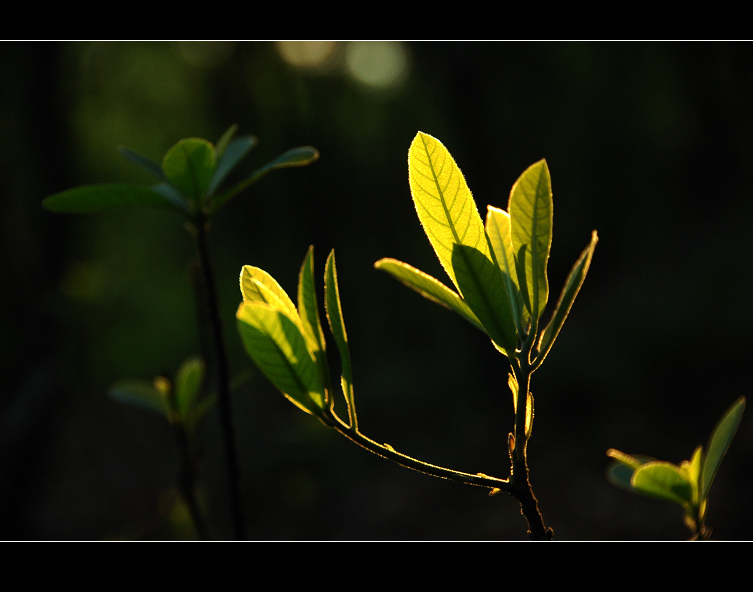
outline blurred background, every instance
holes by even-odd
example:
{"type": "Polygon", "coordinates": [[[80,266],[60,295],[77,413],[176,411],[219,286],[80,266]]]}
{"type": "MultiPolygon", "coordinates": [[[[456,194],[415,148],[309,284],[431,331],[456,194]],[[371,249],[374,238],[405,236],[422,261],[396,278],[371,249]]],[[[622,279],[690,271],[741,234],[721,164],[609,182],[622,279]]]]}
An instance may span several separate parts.
{"type": "MultiPolygon", "coordinates": [[[[395,257],[447,281],[415,215],[408,186],[407,151],[417,130],[440,138],[460,166],[483,216],[488,204],[506,208],[510,187],[527,166],[547,158],[554,191],[554,232],[549,271],[552,303],[595,228],[601,236],[587,280],[547,361],[534,376],[535,420],[529,455],[532,482],[545,520],[559,540],[677,540],[688,536],[678,508],[618,490],[604,479],[608,447],[679,463],[706,441],[721,413],[750,389],[753,275],[753,46],[747,43],[350,42],[98,42],[4,43],[0,46],[0,148],[2,383],[0,402],[0,539],[190,539],[190,526],[173,507],[179,460],[173,432],[163,417],[110,400],[107,387],[117,380],[170,374],[201,346],[189,273],[194,248],[178,217],[168,212],[136,211],[80,216],[51,215],[39,205],[45,196],[72,186],[112,181],[151,184],[153,180],[116,152],[121,145],[158,160],[181,137],[216,139],[233,123],[260,142],[238,169],[247,174],[293,146],[314,145],[322,158],[308,167],[273,172],[233,202],[214,219],[211,240],[232,374],[248,376],[233,398],[248,538],[265,540],[461,540],[526,539],[524,520],[514,499],[414,473],[363,451],[289,404],[252,366],[237,337],[238,274],[245,263],[264,268],[294,294],[301,261],[312,243],[320,278],[327,253],[336,248],[342,302],[351,344],[360,427],[367,436],[436,465],[507,477],[506,439],[514,418],[505,360],[475,328],[372,268],[378,258],[395,257]]],[[[708,521],[717,539],[746,539],[753,524],[750,507],[753,418],[746,415],[711,491],[708,521]]],[[[232,536],[217,416],[213,411],[197,431],[200,488],[215,539],[232,536]]]]}

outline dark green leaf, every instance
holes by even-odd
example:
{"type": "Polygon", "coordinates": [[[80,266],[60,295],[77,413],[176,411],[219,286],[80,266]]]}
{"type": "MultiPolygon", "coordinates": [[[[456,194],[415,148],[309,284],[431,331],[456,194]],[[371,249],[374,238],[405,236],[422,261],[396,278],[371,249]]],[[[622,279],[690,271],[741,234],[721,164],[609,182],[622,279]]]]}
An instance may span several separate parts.
{"type": "Polygon", "coordinates": [[[162,163],[162,168],[166,177],[176,188],[184,196],[198,204],[206,194],[215,169],[215,150],[211,143],[199,138],[182,139],[170,149],[165,156],[162,163]]]}
{"type": "Polygon", "coordinates": [[[142,186],[118,184],[104,184],[77,187],[46,197],[42,203],[43,207],[52,212],[61,213],[87,213],[102,212],[131,207],[150,207],[162,209],[176,209],[175,205],[155,190],[142,186]]]}
{"type": "Polygon", "coordinates": [[[235,167],[251,150],[256,145],[257,141],[256,137],[251,136],[233,140],[228,146],[220,158],[213,176],[207,190],[208,195],[213,195],[216,190],[228,175],[235,167]]]}
{"type": "Polygon", "coordinates": [[[121,402],[140,407],[156,412],[164,416],[169,416],[169,408],[168,403],[164,395],[155,387],[154,383],[143,380],[134,379],[118,381],[110,387],[109,394],[112,398],[121,402]]]}
{"type": "Polygon", "coordinates": [[[316,161],[319,157],[319,152],[314,148],[309,146],[305,146],[290,150],[285,153],[256,171],[227,191],[219,195],[213,202],[212,209],[216,211],[239,193],[260,179],[269,172],[273,170],[283,168],[304,166],[316,161]]]}
{"type": "Polygon", "coordinates": [[[315,285],[313,254],[313,245],[308,251],[300,272],[298,287],[298,310],[301,320],[303,333],[308,345],[309,350],[313,354],[319,369],[321,382],[329,389],[330,379],[326,353],[326,344],[321,323],[315,285]]]}
{"type": "Polygon", "coordinates": [[[160,165],[147,157],[123,147],[119,147],[118,152],[125,157],[162,181],[166,180],[162,169],[160,165]]]}

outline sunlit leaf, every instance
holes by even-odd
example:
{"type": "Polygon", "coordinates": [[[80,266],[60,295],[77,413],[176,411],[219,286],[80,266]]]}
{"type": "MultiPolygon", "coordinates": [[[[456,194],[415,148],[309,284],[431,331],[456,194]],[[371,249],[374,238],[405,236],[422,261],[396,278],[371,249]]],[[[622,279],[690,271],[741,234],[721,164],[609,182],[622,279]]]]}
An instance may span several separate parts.
{"type": "Polygon", "coordinates": [[[407,264],[394,259],[384,258],[375,263],[376,268],[387,272],[403,284],[430,300],[457,313],[481,331],[486,332],[476,316],[459,295],[437,279],[407,264]]]}
{"type": "Polygon", "coordinates": [[[94,213],[132,207],[149,207],[161,209],[175,209],[174,205],[163,196],[152,189],[143,186],[119,184],[103,184],[77,187],[46,197],[42,203],[43,207],[52,212],[59,213],[94,213]]]}
{"type": "Polygon", "coordinates": [[[332,250],[327,258],[325,270],[325,301],[327,316],[331,331],[339,351],[342,369],[341,374],[341,384],[348,406],[352,427],[356,429],[356,419],[350,354],[347,333],[345,327],[339,292],[334,250],[332,250]]]}
{"type": "Polygon", "coordinates": [[[303,333],[308,345],[308,349],[312,352],[317,363],[322,383],[327,387],[330,383],[329,371],[326,354],[326,344],[321,323],[315,285],[313,254],[313,247],[310,247],[304,260],[300,273],[298,287],[298,310],[302,324],[303,333]]]}
{"type": "Polygon", "coordinates": [[[121,402],[136,406],[156,412],[164,416],[169,415],[169,408],[168,403],[164,395],[155,387],[154,383],[144,380],[132,379],[134,380],[122,380],[115,383],[109,388],[109,394],[112,398],[121,402]]]}
{"type": "Polygon", "coordinates": [[[457,288],[461,296],[478,318],[494,342],[510,356],[517,346],[517,335],[508,296],[501,273],[495,262],[483,224],[470,191],[462,174],[447,149],[435,138],[419,132],[412,142],[409,153],[409,181],[415,207],[420,221],[442,265],[457,288]]]}
{"type": "Polygon", "coordinates": [[[528,311],[535,320],[539,319],[547,303],[548,293],[547,265],[552,239],[552,201],[551,182],[548,168],[545,160],[541,160],[528,168],[515,183],[511,191],[508,210],[511,220],[511,234],[519,285],[528,311]]]}
{"type": "Polygon", "coordinates": [[[257,267],[247,265],[242,268],[240,279],[240,288],[244,302],[261,302],[266,303],[275,308],[280,308],[284,310],[288,316],[294,317],[298,314],[298,310],[288,295],[271,275],[265,271],[257,267]]]}
{"type": "Polygon", "coordinates": [[[541,364],[549,352],[566,319],[588,271],[598,238],[596,231],[594,231],[589,245],[583,252],[571,270],[566,281],[550,322],[541,334],[538,345],[538,353],[535,362],[536,367],[541,364]]]}
{"type": "Polygon", "coordinates": [[[285,311],[273,308],[259,301],[242,303],[237,312],[238,325],[241,338],[247,352],[257,366],[273,385],[302,410],[318,416],[326,402],[325,390],[320,380],[316,363],[308,349],[299,323],[287,315],[285,311]]]}
{"type": "Polygon", "coordinates": [[[745,406],[746,401],[745,397],[740,397],[725,413],[716,426],[710,437],[707,447],[707,451],[703,464],[700,496],[703,500],[708,496],[709,490],[720,465],[740,424],[745,406]]]}
{"type": "Polygon", "coordinates": [[[646,495],[682,505],[691,504],[693,499],[692,492],[692,486],[683,472],[678,466],[667,462],[656,461],[643,464],[635,470],[631,483],[635,490],[646,495]]]}
{"type": "Polygon", "coordinates": [[[512,242],[509,214],[504,210],[488,205],[485,228],[504,279],[510,301],[516,304],[513,308],[519,335],[523,335],[527,331],[527,327],[531,317],[524,304],[522,294],[519,288],[512,242]]]}
{"type": "Polygon", "coordinates": [[[692,497],[693,505],[697,507],[700,502],[700,487],[703,453],[703,446],[698,446],[694,451],[690,461],[683,461],[680,466],[680,467],[687,479],[692,485],[692,497]]]}
{"type": "Polygon", "coordinates": [[[215,150],[211,143],[203,139],[195,138],[182,139],[170,149],[163,158],[162,168],[166,178],[187,198],[198,204],[206,194],[215,169],[215,150]]]}

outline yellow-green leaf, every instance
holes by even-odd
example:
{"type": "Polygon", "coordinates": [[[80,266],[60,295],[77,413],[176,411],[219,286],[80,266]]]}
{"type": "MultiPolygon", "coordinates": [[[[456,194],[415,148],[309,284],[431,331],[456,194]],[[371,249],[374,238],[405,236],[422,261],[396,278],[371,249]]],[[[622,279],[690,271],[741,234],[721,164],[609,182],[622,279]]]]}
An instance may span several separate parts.
{"type": "Polygon", "coordinates": [[[548,168],[545,160],[541,160],[528,168],[515,183],[511,191],[508,210],[511,220],[512,245],[515,256],[518,281],[527,309],[535,321],[539,319],[547,303],[548,293],[547,265],[552,239],[552,201],[551,182],[548,168]]]}
{"type": "Polygon", "coordinates": [[[387,272],[403,284],[430,300],[457,313],[484,333],[486,332],[477,317],[459,295],[437,279],[403,262],[394,259],[384,258],[375,263],[376,268],[387,272]]]}
{"type": "Polygon", "coordinates": [[[345,327],[340,298],[334,250],[332,250],[327,258],[325,270],[325,303],[328,321],[340,355],[341,363],[341,385],[347,404],[352,428],[357,429],[357,424],[354,397],[351,362],[347,333],[345,327]]]}
{"type": "Polygon", "coordinates": [[[298,316],[298,311],[290,298],[275,279],[267,272],[257,267],[247,265],[242,268],[240,276],[240,287],[244,302],[264,302],[275,308],[275,307],[282,308],[287,314],[293,318],[298,316]]]}
{"type": "Polygon", "coordinates": [[[325,390],[321,382],[316,363],[308,349],[299,322],[289,316],[285,310],[273,308],[264,302],[242,302],[237,312],[238,326],[241,338],[248,354],[273,385],[302,410],[317,415],[325,408],[326,402],[325,390]]]}
{"type": "Polygon", "coordinates": [[[512,242],[509,213],[503,210],[492,206],[488,206],[486,222],[486,231],[488,236],[504,279],[510,301],[516,304],[513,309],[519,335],[527,332],[527,327],[531,317],[524,304],[522,295],[519,288],[512,242]]]}
{"type": "Polygon", "coordinates": [[[507,292],[474,200],[463,176],[449,152],[438,140],[420,131],[412,142],[409,153],[409,181],[414,204],[420,221],[442,265],[467,304],[478,318],[494,342],[508,355],[512,355],[517,345],[517,335],[507,292]]]}

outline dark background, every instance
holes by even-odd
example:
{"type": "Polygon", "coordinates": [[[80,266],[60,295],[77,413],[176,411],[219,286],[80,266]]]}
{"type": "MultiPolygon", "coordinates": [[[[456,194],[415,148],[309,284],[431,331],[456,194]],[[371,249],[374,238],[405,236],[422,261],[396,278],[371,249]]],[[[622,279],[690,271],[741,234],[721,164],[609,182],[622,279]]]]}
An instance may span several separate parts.
{"type": "MultiPolygon", "coordinates": [[[[0,403],[0,537],[4,539],[137,539],[189,537],[178,515],[167,521],[178,468],[174,436],[164,418],[111,401],[106,390],[117,379],[170,373],[200,346],[189,268],[193,246],[176,215],[150,210],[73,217],[49,214],[39,205],[46,195],[75,185],[114,181],[150,184],[152,180],[116,152],[120,144],[158,160],[179,139],[196,135],[214,141],[234,122],[260,142],[240,168],[247,173],[294,146],[313,144],[322,157],[310,167],[273,172],[216,218],[211,237],[233,375],[252,368],[235,332],[239,272],[244,263],[263,267],[292,294],[307,246],[314,243],[319,278],[329,249],[336,249],[344,312],[350,339],[360,426],[365,435],[434,464],[507,477],[506,438],[513,421],[506,362],[473,327],[372,268],[377,258],[396,257],[447,281],[417,220],[408,188],[407,149],[419,129],[442,140],[462,169],[483,216],[487,203],[506,208],[510,187],[527,165],[546,157],[552,174],[555,216],[549,272],[552,302],[594,228],[601,238],[589,274],[561,335],[533,382],[537,413],[529,453],[532,481],[547,525],[563,540],[681,539],[687,536],[679,508],[616,489],[604,477],[609,447],[679,463],[706,440],[716,421],[738,396],[750,394],[753,270],[753,194],[753,46],[746,43],[371,43],[337,43],[329,60],[319,68],[292,66],[274,43],[3,43],[0,47],[0,192],[2,376],[0,403]],[[379,71],[384,53],[404,58],[403,76],[390,87],[370,87],[348,72],[354,62],[379,71]]],[[[525,523],[513,499],[404,470],[356,447],[292,406],[256,372],[234,396],[248,536],[257,539],[525,539],[525,523]]],[[[718,539],[749,539],[753,422],[746,415],[712,489],[708,521],[718,539]]],[[[201,489],[217,539],[231,536],[216,413],[211,413],[199,429],[201,489]]]]}

